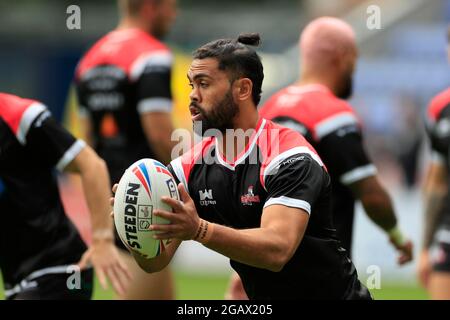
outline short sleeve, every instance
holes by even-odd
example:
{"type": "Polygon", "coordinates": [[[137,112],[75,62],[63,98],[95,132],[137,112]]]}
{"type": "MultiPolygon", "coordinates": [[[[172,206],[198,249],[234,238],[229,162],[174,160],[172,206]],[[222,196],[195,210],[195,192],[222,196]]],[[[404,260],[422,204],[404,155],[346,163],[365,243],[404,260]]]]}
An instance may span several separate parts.
{"type": "Polygon", "coordinates": [[[273,172],[269,173],[265,179],[265,185],[268,195],[264,208],[276,204],[284,205],[289,207],[300,208],[310,214],[315,203],[319,197],[326,184],[329,183],[329,178],[324,168],[308,154],[295,154],[284,160],[273,172]]]}
{"type": "Polygon", "coordinates": [[[47,111],[41,113],[31,125],[31,127],[27,134],[26,141],[26,147],[30,153],[31,158],[35,158],[49,166],[55,167],[61,171],[73,160],[86,145],[84,141],[75,138],[66,130],[54,120],[49,112],[47,111]]]}
{"type": "Polygon", "coordinates": [[[140,63],[142,65],[141,70],[136,78],[136,85],[137,109],[140,114],[151,112],[171,112],[173,103],[172,99],[171,82],[172,64],[173,56],[168,52],[152,53],[140,63]]]}
{"type": "Polygon", "coordinates": [[[362,135],[360,127],[354,123],[340,128],[328,134],[321,139],[318,146],[318,150],[332,177],[338,177],[342,184],[348,185],[371,176],[376,175],[377,171],[375,166],[371,162],[364,148],[362,135]]]}

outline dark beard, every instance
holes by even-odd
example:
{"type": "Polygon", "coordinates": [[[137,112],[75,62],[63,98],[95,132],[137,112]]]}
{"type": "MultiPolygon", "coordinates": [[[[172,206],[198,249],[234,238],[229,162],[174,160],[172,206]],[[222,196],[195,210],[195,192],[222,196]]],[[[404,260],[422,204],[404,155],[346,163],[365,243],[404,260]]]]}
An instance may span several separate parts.
{"type": "Polygon", "coordinates": [[[350,75],[346,75],[342,82],[343,84],[337,95],[340,98],[346,100],[350,98],[352,96],[353,92],[353,77],[351,73],[350,75]]]}
{"type": "MultiPolygon", "coordinates": [[[[203,118],[201,124],[201,133],[203,137],[206,131],[210,129],[214,129],[218,130],[223,133],[225,133],[227,129],[233,129],[233,120],[235,116],[239,113],[239,107],[234,101],[230,91],[228,91],[224,98],[212,108],[212,110],[208,113],[200,106],[194,102],[190,104],[195,107],[201,114],[203,118]]],[[[194,122],[194,132],[197,125],[194,122]]]]}

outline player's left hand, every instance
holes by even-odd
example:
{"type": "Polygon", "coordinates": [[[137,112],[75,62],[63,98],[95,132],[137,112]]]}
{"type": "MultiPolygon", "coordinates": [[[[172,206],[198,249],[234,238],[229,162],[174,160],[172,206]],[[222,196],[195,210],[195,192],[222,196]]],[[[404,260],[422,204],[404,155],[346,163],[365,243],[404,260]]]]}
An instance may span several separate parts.
{"type": "Polygon", "coordinates": [[[91,246],[83,255],[78,265],[81,270],[87,267],[90,262],[93,266],[102,288],[106,290],[108,288],[107,277],[110,281],[114,289],[119,296],[123,296],[131,279],[131,274],[119,254],[118,250],[111,239],[103,239],[99,240],[94,240],[91,246]]]}
{"type": "Polygon", "coordinates": [[[171,224],[155,224],[150,226],[150,230],[157,231],[159,232],[153,236],[156,239],[171,239],[190,240],[194,238],[199,227],[200,221],[194,202],[187,192],[183,184],[178,184],[178,190],[182,201],[168,197],[162,197],[161,200],[173,208],[173,212],[169,212],[164,210],[158,209],[153,211],[153,215],[169,220],[171,224]]]}

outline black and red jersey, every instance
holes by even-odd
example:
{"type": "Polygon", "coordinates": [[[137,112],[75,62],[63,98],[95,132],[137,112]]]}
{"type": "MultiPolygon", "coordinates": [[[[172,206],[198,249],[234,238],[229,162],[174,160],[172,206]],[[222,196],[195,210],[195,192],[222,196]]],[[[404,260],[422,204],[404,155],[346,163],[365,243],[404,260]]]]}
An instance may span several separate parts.
{"type": "Polygon", "coordinates": [[[353,227],[355,199],[349,187],[352,183],[376,174],[376,169],[369,159],[363,147],[363,141],[360,121],[349,104],[338,98],[326,87],[318,84],[299,86],[290,86],[281,90],[270,98],[260,110],[260,114],[264,117],[299,132],[313,145],[328,168],[332,183],[333,195],[333,216],[338,235],[346,249],[351,253],[352,231],[353,227]]]}
{"type": "Polygon", "coordinates": [[[248,296],[253,299],[344,298],[354,294],[353,289],[359,285],[355,268],[337,239],[331,222],[331,186],[329,176],[320,158],[312,147],[301,135],[290,129],[277,125],[270,121],[261,118],[246,147],[239,156],[231,161],[224,158],[219,151],[216,138],[206,138],[189,152],[171,162],[169,169],[176,179],[185,185],[196,206],[197,211],[200,217],[209,221],[238,229],[256,228],[260,227],[262,212],[265,207],[275,204],[298,208],[307,212],[310,216],[305,235],[293,257],[280,272],[273,272],[247,265],[231,260],[231,265],[241,277],[248,296]]]}
{"type": "Polygon", "coordinates": [[[156,158],[145,136],[141,123],[141,115],[148,112],[170,112],[172,107],[171,79],[172,55],[168,48],[158,40],[149,34],[139,29],[124,29],[110,32],[98,41],[84,56],[77,67],[75,79],[81,112],[90,117],[93,127],[94,148],[101,157],[106,161],[112,181],[118,181],[127,167],[140,158],[156,158]]]}
{"type": "MultiPolygon", "coordinates": [[[[428,107],[426,115],[426,126],[428,135],[430,139],[433,159],[433,161],[444,164],[448,172],[448,178],[450,182],[450,154],[449,156],[450,148],[450,88],[448,88],[432,99],[428,107]]],[[[445,204],[442,208],[443,212],[440,216],[441,218],[440,225],[450,229],[450,194],[448,191],[447,194],[445,204]]],[[[446,236],[446,242],[448,242],[449,236],[446,236]]]]}
{"type": "Polygon", "coordinates": [[[59,125],[58,125],[44,105],[36,101],[20,98],[16,96],[0,93],[0,179],[5,187],[0,196],[0,211],[2,218],[2,230],[0,234],[0,266],[5,283],[6,295],[22,280],[33,275],[44,275],[50,273],[66,273],[67,264],[77,263],[86,248],[75,227],[65,214],[59,194],[54,169],[63,170],[78,154],[85,146],[83,141],[77,140],[59,125]]]}

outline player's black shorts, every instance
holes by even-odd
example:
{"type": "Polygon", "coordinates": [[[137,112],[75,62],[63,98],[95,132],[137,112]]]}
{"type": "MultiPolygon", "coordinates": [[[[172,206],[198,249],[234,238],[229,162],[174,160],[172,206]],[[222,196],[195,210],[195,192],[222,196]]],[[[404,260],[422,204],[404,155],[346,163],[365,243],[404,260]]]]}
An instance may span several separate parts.
{"type": "Polygon", "coordinates": [[[432,265],[434,271],[445,272],[450,272],[450,228],[442,228],[438,229],[435,235],[433,243],[430,249],[430,257],[432,265]]]}
{"type": "Polygon", "coordinates": [[[12,289],[5,291],[7,301],[8,300],[89,300],[92,296],[94,282],[93,279],[93,269],[90,269],[80,272],[78,279],[75,274],[62,273],[54,274],[47,274],[29,281],[25,280],[22,281],[12,289]],[[7,294],[9,290],[12,293],[7,294]]]}
{"type": "Polygon", "coordinates": [[[357,277],[353,277],[352,283],[348,290],[348,291],[344,296],[344,300],[373,300],[369,290],[363,285],[357,277]]]}

